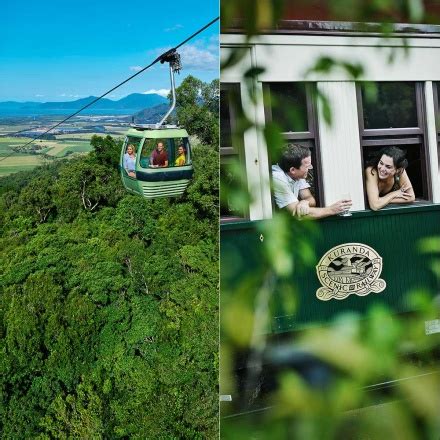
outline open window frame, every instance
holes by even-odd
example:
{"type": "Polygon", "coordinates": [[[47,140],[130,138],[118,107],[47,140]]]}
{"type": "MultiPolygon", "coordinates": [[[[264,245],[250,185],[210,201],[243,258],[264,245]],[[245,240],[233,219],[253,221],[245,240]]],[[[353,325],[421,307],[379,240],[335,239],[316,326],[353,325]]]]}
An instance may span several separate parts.
{"type": "MultiPolygon", "coordinates": [[[[302,124],[304,129],[300,131],[282,131],[281,134],[287,143],[296,143],[309,148],[311,152],[313,170],[309,174],[307,181],[311,184],[311,190],[318,206],[323,206],[324,196],[321,162],[316,97],[316,84],[308,82],[263,82],[264,103],[265,123],[276,122],[283,128],[284,122],[276,120],[276,112],[274,112],[274,106],[273,97],[275,88],[280,89],[283,84],[285,87],[302,88],[298,94],[303,95],[297,99],[303,108],[297,108],[297,113],[301,111],[307,115],[305,121],[300,121],[298,125],[302,124]]],[[[276,159],[268,150],[269,164],[276,164],[276,159]]]]}
{"type": "Polygon", "coordinates": [[[440,98],[439,100],[440,88],[440,82],[433,82],[434,107],[435,115],[436,132],[437,138],[437,148],[438,166],[439,171],[440,169],[440,109],[439,104],[440,98]]]}
{"type": "MultiPolygon", "coordinates": [[[[401,148],[407,152],[407,158],[409,163],[407,171],[416,195],[415,205],[420,204],[432,203],[433,198],[429,162],[429,150],[427,144],[426,122],[424,88],[422,82],[402,82],[402,84],[414,86],[414,105],[416,113],[416,126],[392,128],[365,128],[365,117],[362,88],[364,83],[358,82],[356,86],[360,141],[362,164],[362,169],[365,170],[368,159],[371,154],[387,146],[395,146],[401,148]]],[[[395,83],[377,82],[376,84],[379,88],[383,84],[397,84],[395,83]]],[[[368,207],[367,195],[365,190],[365,206],[368,207]]],[[[363,173],[364,189],[365,187],[365,173],[363,173]]],[[[439,139],[439,133],[437,128],[437,135],[439,139]]]]}
{"type": "Polygon", "coordinates": [[[235,165],[243,169],[242,176],[246,176],[245,154],[244,147],[244,139],[238,133],[237,127],[240,110],[242,108],[240,83],[220,83],[220,90],[220,183],[223,187],[223,191],[221,187],[220,223],[239,221],[245,221],[249,219],[249,207],[245,208],[234,208],[233,203],[229,197],[229,190],[240,192],[242,193],[247,191],[247,179],[243,182],[238,182],[232,168],[235,165]]]}

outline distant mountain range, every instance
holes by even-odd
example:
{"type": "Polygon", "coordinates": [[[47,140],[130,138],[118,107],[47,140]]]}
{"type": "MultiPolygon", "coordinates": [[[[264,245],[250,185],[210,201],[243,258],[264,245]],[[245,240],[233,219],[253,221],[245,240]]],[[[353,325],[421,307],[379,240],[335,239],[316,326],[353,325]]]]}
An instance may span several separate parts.
{"type": "MultiPolygon", "coordinates": [[[[103,97],[89,108],[103,110],[107,109],[112,110],[121,110],[126,109],[138,111],[159,105],[168,103],[167,99],[157,94],[131,94],[119,100],[114,101],[103,97]]],[[[0,102],[0,110],[5,109],[14,109],[23,111],[27,109],[32,110],[52,110],[57,109],[78,110],[91,102],[98,97],[90,96],[89,97],[80,99],[74,101],[58,102],[20,102],[12,101],[0,102]]]]}
{"type": "Polygon", "coordinates": [[[158,123],[163,118],[170,107],[170,104],[160,104],[153,107],[144,109],[134,115],[134,122],[143,124],[144,123],[158,123]]]}

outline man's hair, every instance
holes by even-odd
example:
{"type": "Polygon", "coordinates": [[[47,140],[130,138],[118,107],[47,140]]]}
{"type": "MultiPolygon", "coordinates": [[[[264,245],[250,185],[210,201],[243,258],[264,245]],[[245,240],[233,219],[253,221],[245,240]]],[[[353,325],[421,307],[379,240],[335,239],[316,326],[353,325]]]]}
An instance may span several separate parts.
{"type": "Polygon", "coordinates": [[[292,167],[299,169],[301,165],[303,159],[311,156],[311,152],[309,148],[297,144],[289,143],[283,152],[278,163],[278,164],[283,171],[287,173],[292,167]]]}

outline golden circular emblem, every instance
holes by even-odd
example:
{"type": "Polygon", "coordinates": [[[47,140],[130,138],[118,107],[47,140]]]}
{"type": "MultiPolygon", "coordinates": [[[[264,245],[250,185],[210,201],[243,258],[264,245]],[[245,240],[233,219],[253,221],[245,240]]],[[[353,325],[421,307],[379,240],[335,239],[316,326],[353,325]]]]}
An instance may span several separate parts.
{"type": "Polygon", "coordinates": [[[333,299],[343,300],[353,293],[359,296],[365,296],[372,292],[377,293],[382,292],[386,287],[386,282],[379,278],[382,270],[382,259],[375,250],[366,245],[358,243],[348,243],[334,247],[328,251],[321,259],[316,267],[317,275],[323,287],[317,290],[316,295],[319,300],[326,301],[333,299]]]}

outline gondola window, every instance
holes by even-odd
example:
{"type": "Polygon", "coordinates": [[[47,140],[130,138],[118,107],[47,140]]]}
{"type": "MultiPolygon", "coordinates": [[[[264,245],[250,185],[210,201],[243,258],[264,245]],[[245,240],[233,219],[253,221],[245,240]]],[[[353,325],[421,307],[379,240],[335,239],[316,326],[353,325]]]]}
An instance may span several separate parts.
{"type": "Polygon", "coordinates": [[[131,178],[135,178],[136,157],[138,150],[140,146],[140,139],[135,137],[127,137],[125,141],[124,150],[123,148],[124,156],[124,163],[123,161],[124,168],[124,172],[126,176],[131,178]],[[130,161],[128,157],[130,151],[134,156],[134,160],[130,161]],[[131,163],[132,170],[129,170],[130,167],[129,163],[131,163]],[[132,149],[129,151],[129,147],[132,149]]]}
{"type": "Polygon", "coordinates": [[[180,162],[179,166],[187,164],[189,159],[189,147],[187,139],[181,138],[170,138],[166,139],[145,139],[140,156],[139,163],[142,168],[151,168],[153,153],[158,148],[158,144],[163,143],[163,150],[166,154],[168,161],[168,167],[178,166],[176,160],[179,156],[179,147],[183,145],[184,151],[184,162],[180,162]]]}
{"type": "Polygon", "coordinates": [[[141,140],[141,139],[134,137],[127,137],[125,141],[124,150],[125,154],[127,151],[127,149],[129,145],[135,146],[136,154],[140,146],[141,140]]]}

